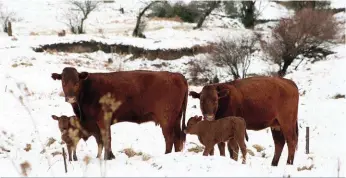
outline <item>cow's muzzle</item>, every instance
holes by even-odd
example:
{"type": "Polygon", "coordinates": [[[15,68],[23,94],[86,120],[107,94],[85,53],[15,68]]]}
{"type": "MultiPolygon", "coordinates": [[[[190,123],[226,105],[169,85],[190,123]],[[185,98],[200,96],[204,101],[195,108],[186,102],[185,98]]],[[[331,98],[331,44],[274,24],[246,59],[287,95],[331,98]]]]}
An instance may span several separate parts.
{"type": "Polygon", "coordinates": [[[208,121],[213,121],[214,119],[214,115],[204,115],[204,119],[208,121]]]}
{"type": "Polygon", "coordinates": [[[71,104],[75,103],[76,101],[76,97],[65,97],[65,102],[67,102],[71,104]]]}

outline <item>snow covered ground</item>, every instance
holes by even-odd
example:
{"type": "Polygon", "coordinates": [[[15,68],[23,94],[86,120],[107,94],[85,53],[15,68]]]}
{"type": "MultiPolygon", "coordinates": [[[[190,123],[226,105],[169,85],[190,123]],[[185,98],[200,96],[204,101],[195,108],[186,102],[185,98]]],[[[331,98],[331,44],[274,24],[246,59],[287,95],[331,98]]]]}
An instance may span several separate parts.
{"type": "MultiPolygon", "coordinates": [[[[231,160],[226,152],[226,157],[220,157],[217,149],[214,157],[203,157],[201,152],[195,153],[188,150],[200,144],[196,136],[188,135],[184,151],[179,153],[164,154],[164,140],[160,128],[151,123],[142,124],[120,123],[112,126],[112,146],[116,159],[105,162],[96,159],[97,147],[95,139],[91,137],[87,142],[82,141],[78,144],[77,153],[79,162],[68,162],[68,173],[64,172],[63,159],[61,153],[61,140],[57,122],[52,119],[50,115],[73,115],[73,111],[60,95],[61,91],[61,84],[50,77],[52,72],[60,72],[65,66],[74,66],[80,71],[85,70],[90,72],[101,71],[142,69],[175,71],[187,74],[189,60],[200,60],[204,58],[203,54],[192,57],[185,57],[172,61],[138,59],[130,61],[127,56],[107,54],[99,52],[84,54],[50,53],[36,53],[30,48],[33,46],[61,41],[75,41],[81,39],[99,39],[140,44],[149,48],[154,48],[153,41],[160,40],[168,47],[175,48],[214,41],[216,36],[230,33],[235,36],[245,31],[239,27],[230,28],[214,27],[211,20],[207,21],[207,27],[202,30],[193,31],[190,24],[162,21],[151,21],[146,34],[150,39],[142,41],[127,36],[133,27],[137,5],[134,0],[121,2],[121,6],[130,11],[129,15],[122,15],[115,13],[120,4],[115,3],[101,12],[95,13],[88,22],[87,35],[77,36],[69,34],[61,39],[57,37],[55,30],[67,27],[53,19],[61,2],[41,0],[6,0],[2,0],[7,7],[15,10],[23,20],[14,24],[15,40],[0,33],[0,97],[0,177],[11,176],[18,176],[22,174],[21,164],[27,162],[30,166],[27,176],[187,176],[225,176],[229,177],[242,176],[288,176],[299,177],[304,176],[333,177],[338,175],[338,166],[340,167],[339,176],[346,176],[346,144],[344,135],[346,99],[332,99],[337,94],[345,94],[346,90],[345,68],[346,64],[346,48],[344,44],[334,46],[333,50],[338,53],[328,56],[328,60],[313,63],[304,63],[296,70],[291,69],[286,77],[292,79],[298,84],[301,94],[299,108],[299,143],[293,167],[286,165],[287,147],[284,148],[278,167],[270,167],[274,152],[273,140],[269,129],[258,131],[248,131],[249,137],[248,148],[254,152],[253,156],[248,154],[246,166],[231,160]],[[305,154],[305,129],[308,125],[310,129],[310,154],[305,154]],[[132,148],[138,156],[129,157],[122,151],[127,148],[132,148]],[[105,64],[110,56],[115,62],[106,68],[105,64]],[[98,26],[104,28],[104,34],[98,34],[98,26]],[[56,141],[47,145],[53,137],[56,141]],[[256,152],[259,144],[263,149],[256,152]],[[29,35],[32,31],[40,35],[29,35]],[[163,63],[167,64],[160,67],[156,66],[163,63]],[[311,170],[302,170],[304,166],[311,170]],[[90,161],[84,159],[91,157],[90,161]]],[[[258,54],[249,68],[249,73],[266,73],[274,67],[269,63],[260,59],[258,54]]],[[[286,16],[287,10],[272,3],[268,7],[263,16],[271,13],[276,17],[286,16]]],[[[188,104],[187,118],[200,113],[198,101],[189,97],[188,104]]],[[[220,68],[217,72],[221,73],[222,78],[228,78],[225,69],[220,68]]],[[[190,90],[199,91],[201,86],[189,86],[190,90]]],[[[231,24],[227,20],[219,19],[225,24],[231,24]]]]}

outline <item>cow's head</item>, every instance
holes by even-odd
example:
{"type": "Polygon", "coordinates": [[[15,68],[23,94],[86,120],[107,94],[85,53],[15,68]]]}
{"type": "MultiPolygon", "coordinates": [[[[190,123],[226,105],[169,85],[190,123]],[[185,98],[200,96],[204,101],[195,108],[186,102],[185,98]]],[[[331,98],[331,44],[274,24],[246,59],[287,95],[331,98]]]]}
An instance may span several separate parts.
{"type": "Polygon", "coordinates": [[[189,134],[193,133],[192,132],[192,130],[194,126],[195,125],[199,122],[202,121],[202,116],[198,116],[196,115],[192,117],[188,120],[186,128],[184,131],[184,133],[189,134]]]}
{"type": "Polygon", "coordinates": [[[204,86],[201,92],[199,93],[192,91],[188,94],[194,98],[196,98],[200,99],[200,108],[203,115],[206,120],[211,121],[215,119],[215,115],[218,109],[219,105],[219,99],[224,97],[228,96],[229,92],[229,90],[227,89],[221,89],[217,86],[211,85],[206,85],[208,86],[204,86]]]}
{"type": "Polygon", "coordinates": [[[61,131],[61,135],[67,134],[69,129],[70,129],[71,125],[70,124],[70,117],[68,117],[64,115],[63,115],[59,117],[55,115],[50,116],[55,120],[59,121],[58,122],[59,130],[61,131]]]}
{"type": "Polygon", "coordinates": [[[65,67],[62,72],[61,74],[53,73],[52,73],[51,77],[55,80],[61,80],[64,93],[65,97],[65,101],[72,104],[73,103],[77,102],[77,98],[79,97],[81,87],[81,83],[88,78],[88,72],[84,72],[78,73],[78,72],[75,68],[71,67],[65,67]]]}

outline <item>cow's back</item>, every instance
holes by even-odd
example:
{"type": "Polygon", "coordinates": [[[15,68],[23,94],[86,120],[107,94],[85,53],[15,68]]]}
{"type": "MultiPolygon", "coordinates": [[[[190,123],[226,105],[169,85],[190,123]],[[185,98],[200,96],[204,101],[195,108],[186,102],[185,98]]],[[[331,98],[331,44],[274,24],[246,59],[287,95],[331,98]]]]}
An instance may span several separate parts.
{"type": "Polygon", "coordinates": [[[252,77],[244,79],[238,80],[232,84],[241,93],[242,97],[241,103],[242,107],[242,112],[243,116],[246,121],[248,129],[259,130],[267,127],[272,124],[271,122],[282,113],[286,112],[294,112],[294,108],[296,108],[298,104],[299,94],[297,86],[292,80],[285,79],[278,77],[252,77]],[[290,107],[293,109],[290,111],[286,111],[290,107]]]}

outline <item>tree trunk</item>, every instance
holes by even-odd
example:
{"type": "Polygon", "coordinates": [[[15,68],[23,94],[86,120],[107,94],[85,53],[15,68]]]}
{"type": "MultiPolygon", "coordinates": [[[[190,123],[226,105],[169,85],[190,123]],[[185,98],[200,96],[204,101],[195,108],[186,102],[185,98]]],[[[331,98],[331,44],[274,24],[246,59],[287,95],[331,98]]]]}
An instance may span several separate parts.
{"type": "Polygon", "coordinates": [[[195,29],[201,28],[201,27],[203,24],[205,20],[216,7],[217,9],[217,6],[222,2],[220,1],[212,1],[209,5],[209,1],[208,3],[209,7],[201,17],[198,22],[196,26],[197,27],[192,28],[195,29]]]}
{"type": "Polygon", "coordinates": [[[10,21],[8,21],[8,29],[7,30],[8,36],[12,36],[12,25],[10,21]]]}
{"type": "Polygon", "coordinates": [[[288,68],[292,63],[294,60],[294,58],[290,57],[284,57],[283,60],[284,58],[284,63],[282,69],[278,71],[278,75],[281,77],[285,76],[286,73],[288,68]]]}
{"type": "Polygon", "coordinates": [[[81,23],[79,27],[78,28],[78,32],[79,34],[83,34],[84,32],[84,26],[83,28],[85,19],[83,18],[81,21],[81,23]]]}
{"type": "Polygon", "coordinates": [[[161,2],[163,1],[154,1],[152,2],[145,7],[139,14],[137,17],[136,25],[134,30],[132,36],[137,37],[142,37],[145,36],[141,33],[143,32],[140,32],[139,28],[141,21],[141,19],[145,12],[153,5],[157,3],[161,2]]]}
{"type": "Polygon", "coordinates": [[[252,28],[254,26],[255,22],[255,2],[253,1],[243,1],[242,4],[243,8],[242,6],[243,15],[242,22],[244,24],[245,28],[252,28]]]}

